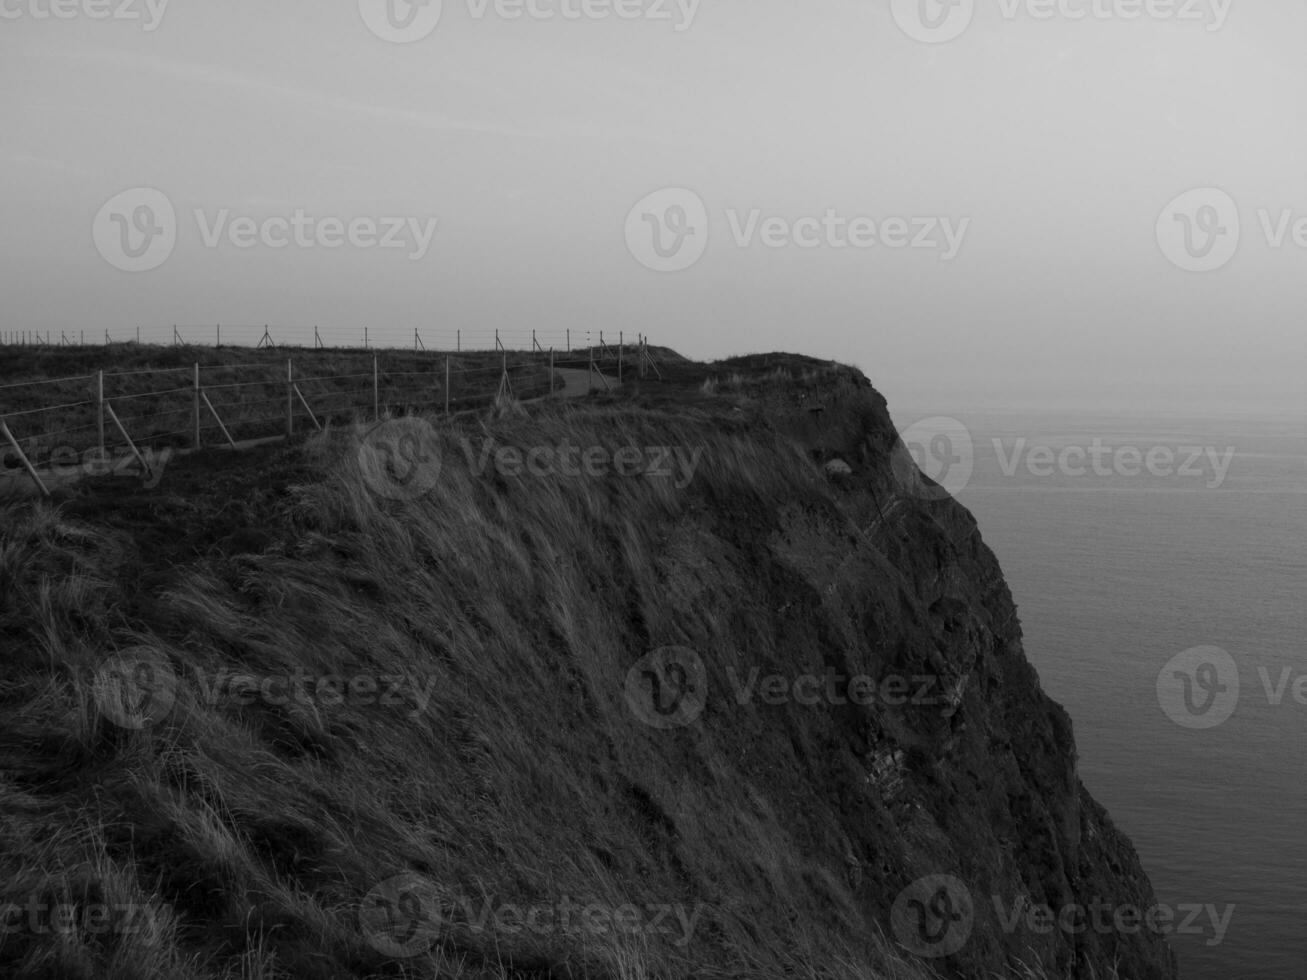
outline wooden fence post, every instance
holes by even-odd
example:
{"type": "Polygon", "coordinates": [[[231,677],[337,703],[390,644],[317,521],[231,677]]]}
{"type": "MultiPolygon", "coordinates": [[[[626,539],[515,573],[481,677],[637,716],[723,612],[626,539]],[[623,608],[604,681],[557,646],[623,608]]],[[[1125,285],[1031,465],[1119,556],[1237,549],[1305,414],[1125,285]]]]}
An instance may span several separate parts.
{"type": "Polygon", "coordinates": [[[445,361],[445,411],[447,418],[450,414],[451,392],[451,358],[447,355],[445,361]]]}
{"type": "Polygon", "coordinates": [[[194,391],[193,395],[194,409],[194,448],[198,451],[201,447],[201,397],[200,368],[199,363],[194,363],[194,391]]]}
{"type": "Polygon", "coordinates": [[[36,484],[44,496],[49,497],[50,492],[25,454],[5,422],[0,418],[0,430],[18,455],[29,475],[36,484]]]}
{"type": "Polygon", "coordinates": [[[114,411],[110,404],[107,409],[109,415],[125,441],[129,449],[141,466],[144,474],[148,477],[152,475],[152,471],[114,411]]]}
{"type": "Polygon", "coordinates": [[[286,412],[287,434],[288,441],[293,436],[294,426],[293,420],[294,388],[292,359],[287,358],[287,408],[286,412]]]}
{"type": "Polygon", "coordinates": [[[98,444],[100,457],[103,461],[106,456],[105,447],[104,378],[104,370],[99,370],[97,377],[97,412],[98,444]]]}
{"type": "Polygon", "coordinates": [[[378,357],[374,354],[373,360],[374,402],[374,420],[380,420],[379,405],[379,378],[378,357]]]}

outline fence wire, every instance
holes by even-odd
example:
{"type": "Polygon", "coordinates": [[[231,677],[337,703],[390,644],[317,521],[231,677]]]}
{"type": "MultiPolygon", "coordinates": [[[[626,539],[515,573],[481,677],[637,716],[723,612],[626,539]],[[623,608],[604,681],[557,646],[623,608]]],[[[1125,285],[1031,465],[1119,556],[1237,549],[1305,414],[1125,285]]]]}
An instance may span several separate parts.
{"type": "MultiPolygon", "coordinates": [[[[566,387],[549,369],[592,369],[591,386],[602,391],[622,359],[633,372],[644,349],[594,348],[567,357],[551,352],[501,350],[480,356],[488,362],[461,366],[453,353],[386,351],[372,354],[372,371],[297,374],[295,355],[278,364],[206,364],[99,372],[0,384],[0,420],[8,427],[27,462],[38,468],[91,451],[128,451],[130,446],[113,420],[114,416],[136,446],[193,449],[228,444],[224,429],[236,443],[315,429],[306,405],[319,425],[417,410],[461,412],[492,404],[505,385],[518,398],[542,397],[566,387]],[[191,380],[179,386],[179,375],[191,380]]],[[[6,439],[0,437],[0,476],[20,470],[23,465],[6,439]]],[[[312,370],[315,358],[334,354],[300,355],[312,370]]],[[[509,335],[500,333],[496,343],[506,343],[509,335]]],[[[339,356],[360,357],[358,351],[339,356]]]]}

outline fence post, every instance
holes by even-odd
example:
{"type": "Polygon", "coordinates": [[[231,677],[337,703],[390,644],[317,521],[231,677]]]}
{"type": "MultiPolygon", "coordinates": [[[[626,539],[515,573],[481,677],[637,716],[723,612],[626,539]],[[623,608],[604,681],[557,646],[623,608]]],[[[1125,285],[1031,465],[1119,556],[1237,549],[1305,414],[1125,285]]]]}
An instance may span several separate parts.
{"type": "Polygon", "coordinates": [[[447,418],[450,413],[451,391],[451,358],[447,355],[445,361],[445,411],[447,418]]]}
{"type": "Polygon", "coordinates": [[[374,354],[373,362],[374,372],[373,370],[374,390],[374,420],[380,420],[379,407],[379,380],[378,357],[374,354]]]}
{"type": "Polygon", "coordinates": [[[24,453],[4,420],[0,418],[0,431],[5,437],[18,456],[31,478],[39,488],[43,496],[50,497],[50,491],[41,479],[35,468],[24,453]]]}
{"type": "Polygon", "coordinates": [[[99,370],[97,377],[97,407],[98,439],[99,453],[102,461],[105,457],[105,426],[104,403],[104,370],[99,370]]]}
{"type": "Polygon", "coordinates": [[[293,435],[293,404],[294,388],[292,358],[287,358],[287,411],[286,415],[287,429],[287,439],[289,440],[293,435]]]}
{"type": "Polygon", "coordinates": [[[588,379],[588,393],[592,393],[594,387],[593,382],[594,366],[594,351],[592,346],[589,350],[588,379]]]}
{"type": "Polygon", "coordinates": [[[201,447],[201,400],[200,367],[197,361],[194,365],[194,391],[193,395],[194,409],[194,423],[195,427],[194,440],[194,448],[198,451],[201,447]]]}
{"type": "Polygon", "coordinates": [[[619,331],[618,367],[618,380],[620,385],[623,380],[623,353],[624,333],[619,331]]]}
{"type": "Polygon", "coordinates": [[[216,327],[216,346],[219,350],[221,347],[221,336],[220,323],[216,327]]]}
{"type": "Polygon", "coordinates": [[[141,466],[143,474],[148,478],[152,472],[150,466],[141,454],[125,428],[114,411],[111,405],[107,406],[108,413],[133,455],[141,466]]]}
{"type": "Polygon", "coordinates": [[[555,384],[554,363],[555,359],[554,350],[551,346],[549,353],[549,371],[550,395],[553,395],[555,391],[555,384]]]}
{"type": "Polygon", "coordinates": [[[456,332],[456,351],[461,352],[461,329],[456,332]]]}

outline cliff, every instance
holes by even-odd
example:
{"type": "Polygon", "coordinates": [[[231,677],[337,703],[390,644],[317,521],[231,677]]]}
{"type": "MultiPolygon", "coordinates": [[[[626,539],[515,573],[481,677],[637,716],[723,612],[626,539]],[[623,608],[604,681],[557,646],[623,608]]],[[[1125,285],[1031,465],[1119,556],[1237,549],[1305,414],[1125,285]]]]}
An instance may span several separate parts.
{"type": "Polygon", "coordinates": [[[45,976],[864,977],[1175,977],[1174,961],[1157,932],[1111,921],[1113,911],[1153,906],[1151,887],[1130,844],[1078,781],[1071,719],[1039,689],[1008,588],[970,513],[929,486],[905,457],[884,401],[856,370],[775,355],[669,368],[670,380],[573,405],[534,406],[475,423],[404,421],[328,432],[305,445],[176,461],[154,491],[106,477],[63,490],[54,504],[5,504],[0,541],[0,630],[8,679],[0,695],[0,909],[69,906],[70,930],[51,930],[48,912],[13,913],[0,945],[3,972],[45,976]],[[86,909],[138,908],[149,928],[91,929],[86,909]],[[1028,909],[1042,905],[1064,918],[1051,926],[1028,909]]]}

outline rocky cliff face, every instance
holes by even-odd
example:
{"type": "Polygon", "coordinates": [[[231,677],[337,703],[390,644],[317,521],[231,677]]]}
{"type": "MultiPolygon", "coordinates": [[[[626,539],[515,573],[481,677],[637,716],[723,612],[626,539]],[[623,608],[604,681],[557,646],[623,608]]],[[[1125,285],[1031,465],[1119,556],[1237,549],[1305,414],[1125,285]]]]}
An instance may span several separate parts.
{"type": "MultiPolygon", "coordinates": [[[[1166,978],[1177,972],[1156,920],[1142,918],[1154,905],[1151,886],[1131,845],[1078,780],[1071,720],[1044,692],[1023,651],[1020,621],[1001,571],[970,512],[921,475],[896,436],[884,401],[861,376],[850,375],[816,392],[757,392],[757,414],[796,438],[816,462],[843,461],[824,470],[832,485],[827,501],[781,501],[753,511],[746,531],[719,508],[703,530],[746,551],[751,582],[740,581],[757,645],[745,641],[739,655],[748,662],[790,677],[798,668],[833,677],[869,677],[877,696],[865,707],[837,705],[825,712],[772,708],[768,722],[776,727],[767,754],[789,760],[788,774],[759,779],[757,787],[777,813],[792,814],[791,834],[814,847],[813,859],[828,869],[844,858],[852,901],[897,942],[949,976],[1028,975],[1166,978]]],[[[693,569],[672,568],[670,578],[695,577],[693,569]]]]}

